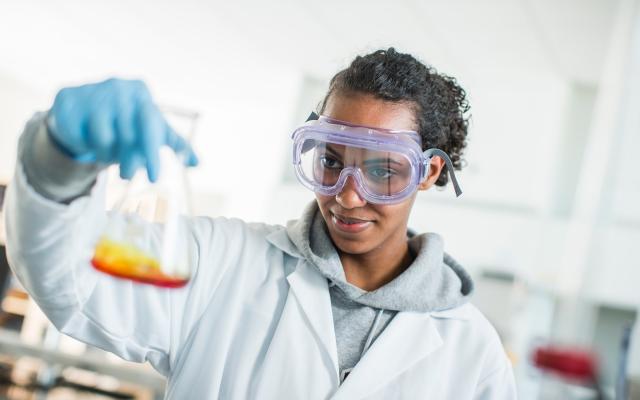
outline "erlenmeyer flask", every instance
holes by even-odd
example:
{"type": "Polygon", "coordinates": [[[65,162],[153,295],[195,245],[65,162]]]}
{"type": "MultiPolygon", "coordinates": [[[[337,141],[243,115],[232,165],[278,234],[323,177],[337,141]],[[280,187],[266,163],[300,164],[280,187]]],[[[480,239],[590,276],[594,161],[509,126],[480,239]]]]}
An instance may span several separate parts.
{"type": "MultiPolygon", "coordinates": [[[[188,219],[191,215],[190,193],[186,176],[186,168],[183,163],[182,154],[176,154],[165,146],[160,151],[160,172],[157,182],[152,184],[148,181],[145,172],[140,170],[126,186],[124,193],[117,202],[95,247],[92,264],[97,270],[117,277],[168,288],[177,288],[186,285],[191,276],[193,245],[188,219]]],[[[171,124],[171,116],[190,120],[189,134],[186,138],[191,139],[197,119],[197,114],[178,114],[164,110],[171,124]]]]}

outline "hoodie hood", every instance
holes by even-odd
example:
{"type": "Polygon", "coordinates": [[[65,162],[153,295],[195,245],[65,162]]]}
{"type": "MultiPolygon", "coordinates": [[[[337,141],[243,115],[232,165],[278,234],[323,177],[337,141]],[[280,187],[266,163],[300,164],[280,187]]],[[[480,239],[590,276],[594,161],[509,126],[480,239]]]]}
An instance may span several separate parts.
{"type": "Polygon", "coordinates": [[[409,247],[416,257],[409,267],[392,281],[374,291],[368,292],[347,282],[339,256],[329,236],[325,222],[316,202],[314,200],[305,210],[301,218],[287,224],[286,231],[289,238],[303,256],[344,293],[347,298],[357,303],[371,307],[390,310],[426,312],[441,311],[459,306],[467,302],[473,290],[473,283],[467,272],[454,259],[444,252],[443,238],[435,233],[427,233],[414,236],[409,239],[409,247]]]}

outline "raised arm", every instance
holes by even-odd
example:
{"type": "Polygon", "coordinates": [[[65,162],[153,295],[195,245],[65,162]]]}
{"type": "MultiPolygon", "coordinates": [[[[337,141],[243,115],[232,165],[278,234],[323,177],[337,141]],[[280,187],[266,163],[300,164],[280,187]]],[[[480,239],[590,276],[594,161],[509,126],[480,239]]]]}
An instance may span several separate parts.
{"type": "MultiPolygon", "coordinates": [[[[187,163],[193,165],[196,161],[191,149],[171,130],[154,104],[144,84],[137,81],[108,80],[102,83],[61,90],[48,114],[37,114],[27,125],[20,139],[15,177],[8,189],[6,207],[7,250],[10,264],[16,275],[56,327],[64,333],[133,361],[149,361],[161,372],[167,374],[177,346],[185,334],[183,320],[184,308],[192,285],[179,289],[161,289],[116,279],[97,272],[89,264],[94,244],[108,218],[104,210],[104,183],[98,173],[108,164],[119,163],[122,177],[130,178],[138,167],[145,167],[152,181],[158,174],[158,149],[165,144],[180,152],[188,152],[187,163]]],[[[209,240],[212,226],[206,221],[185,221],[193,234],[192,241],[209,240]]],[[[158,227],[150,224],[147,228],[152,238],[160,236],[158,227]]],[[[199,264],[200,254],[196,252],[190,255],[193,265],[199,264]]]]}

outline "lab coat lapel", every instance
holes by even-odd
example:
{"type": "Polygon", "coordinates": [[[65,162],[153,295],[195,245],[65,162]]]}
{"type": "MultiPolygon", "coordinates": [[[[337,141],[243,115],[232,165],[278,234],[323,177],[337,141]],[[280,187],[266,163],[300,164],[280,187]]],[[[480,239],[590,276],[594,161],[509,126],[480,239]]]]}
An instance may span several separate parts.
{"type": "Polygon", "coordinates": [[[325,350],[333,365],[335,370],[336,378],[338,377],[338,362],[337,349],[330,298],[327,281],[321,274],[313,269],[311,265],[303,259],[300,259],[295,271],[287,277],[292,292],[296,301],[303,313],[306,320],[315,334],[317,339],[325,350]]]}
{"type": "Polygon", "coordinates": [[[332,399],[337,400],[347,400],[360,399],[381,389],[396,377],[422,359],[428,356],[441,346],[443,341],[430,315],[426,313],[408,312],[399,312],[374,342],[343,383],[332,399]]]}
{"type": "MultiPolygon", "coordinates": [[[[337,349],[330,298],[327,281],[316,268],[304,259],[287,235],[286,231],[283,229],[275,231],[267,236],[268,241],[291,256],[298,259],[296,267],[287,277],[290,288],[285,311],[292,307],[294,308],[288,312],[295,310],[301,310],[305,320],[313,332],[319,344],[324,350],[328,359],[333,366],[336,379],[336,386],[339,381],[338,374],[338,362],[337,349]],[[288,303],[295,301],[295,307],[288,303]]],[[[300,327],[290,327],[295,332],[299,331],[300,327]]]]}
{"type": "Polygon", "coordinates": [[[273,336],[269,344],[260,373],[254,381],[250,398],[280,399],[289,398],[312,399],[329,398],[339,386],[337,352],[328,287],[325,279],[313,271],[304,259],[299,259],[295,268],[287,277],[290,286],[283,309],[273,336]]]}

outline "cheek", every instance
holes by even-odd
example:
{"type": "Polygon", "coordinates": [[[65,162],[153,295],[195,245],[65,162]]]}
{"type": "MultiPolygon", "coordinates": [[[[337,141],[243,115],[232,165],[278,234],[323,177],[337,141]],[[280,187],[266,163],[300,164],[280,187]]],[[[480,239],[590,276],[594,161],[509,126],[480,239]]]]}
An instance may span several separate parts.
{"type": "Polygon", "coordinates": [[[327,215],[328,210],[334,200],[334,196],[325,196],[317,194],[314,196],[316,197],[316,201],[322,214],[326,217],[327,215]]]}
{"type": "Polygon", "coordinates": [[[398,204],[388,205],[382,205],[374,207],[377,213],[381,216],[385,223],[385,225],[389,225],[394,226],[404,224],[407,222],[415,197],[412,197],[403,202],[398,204]]]}
{"type": "Polygon", "coordinates": [[[321,195],[316,193],[315,195],[317,203],[321,209],[327,205],[332,201],[333,197],[334,196],[327,196],[321,195]]]}

